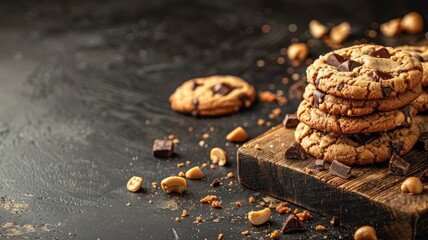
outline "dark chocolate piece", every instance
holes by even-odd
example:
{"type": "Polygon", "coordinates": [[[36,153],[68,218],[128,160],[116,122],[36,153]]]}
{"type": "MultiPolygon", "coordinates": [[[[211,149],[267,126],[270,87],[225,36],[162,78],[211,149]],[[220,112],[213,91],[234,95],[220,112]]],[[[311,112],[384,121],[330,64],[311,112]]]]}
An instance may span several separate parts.
{"type": "Polygon", "coordinates": [[[390,56],[390,54],[386,48],[382,48],[372,53],[370,56],[381,58],[389,58],[390,56]]]}
{"type": "Polygon", "coordinates": [[[204,85],[196,82],[198,81],[194,80],[193,80],[190,86],[191,86],[191,90],[193,91],[199,86],[204,85]]]}
{"type": "Polygon", "coordinates": [[[305,81],[299,81],[290,87],[288,93],[290,98],[293,99],[301,99],[303,98],[303,94],[305,90],[306,86],[306,85],[305,81]]]}
{"type": "Polygon", "coordinates": [[[406,122],[409,123],[411,122],[410,106],[410,105],[407,105],[402,108],[401,109],[401,110],[404,114],[406,117],[406,122]]]}
{"type": "Polygon", "coordinates": [[[225,96],[235,89],[236,88],[226,83],[220,83],[215,85],[214,86],[212,89],[215,94],[219,94],[225,96]]]}
{"type": "Polygon", "coordinates": [[[392,151],[398,154],[399,154],[402,149],[404,145],[404,143],[400,141],[396,142],[392,142],[391,145],[392,151]]]}
{"type": "Polygon", "coordinates": [[[423,149],[423,150],[428,151],[428,132],[422,132],[420,135],[418,140],[416,144],[417,147],[423,149]]]}
{"type": "Polygon", "coordinates": [[[353,70],[353,69],[357,67],[361,66],[363,65],[355,61],[352,60],[348,60],[342,63],[338,66],[338,70],[344,72],[349,72],[353,70]]]}
{"type": "Polygon", "coordinates": [[[285,221],[283,226],[281,230],[281,233],[287,233],[296,232],[305,231],[303,224],[298,217],[293,214],[290,214],[285,221]]]}
{"type": "Polygon", "coordinates": [[[315,163],[316,167],[320,170],[324,170],[325,165],[325,161],[322,159],[316,159],[315,163]]]}
{"type": "Polygon", "coordinates": [[[315,86],[319,86],[320,80],[319,79],[315,79],[314,84],[315,82],[315,86]]]}
{"type": "Polygon", "coordinates": [[[333,53],[334,54],[331,54],[327,60],[327,64],[331,66],[337,67],[342,63],[346,61],[347,59],[337,54],[333,53]]]}
{"type": "Polygon", "coordinates": [[[338,90],[341,91],[342,91],[343,87],[344,89],[345,83],[340,83],[338,86],[338,90]]]}
{"type": "Polygon", "coordinates": [[[283,126],[286,128],[294,128],[298,125],[299,121],[297,118],[298,117],[294,114],[286,114],[285,118],[283,122],[283,126]]]}
{"type": "Polygon", "coordinates": [[[420,178],[421,182],[426,184],[427,182],[428,184],[428,170],[426,170],[421,174],[420,178]]]}
{"type": "Polygon", "coordinates": [[[413,57],[419,60],[420,62],[424,62],[425,61],[420,55],[416,54],[412,54],[412,58],[413,57]]]}
{"type": "Polygon", "coordinates": [[[329,172],[331,175],[337,176],[341,178],[346,179],[350,177],[351,173],[351,167],[341,163],[339,161],[335,160],[331,163],[330,167],[329,172]]]}
{"type": "Polygon", "coordinates": [[[402,175],[402,176],[406,175],[409,169],[410,165],[411,164],[407,162],[395,153],[394,152],[389,162],[389,169],[388,173],[391,174],[402,175]]]}
{"type": "Polygon", "coordinates": [[[361,145],[364,145],[369,143],[376,138],[377,138],[381,135],[379,133],[375,132],[373,133],[362,133],[352,134],[348,136],[348,138],[357,143],[361,145]]]}
{"type": "Polygon", "coordinates": [[[164,140],[156,139],[154,142],[152,152],[153,152],[153,156],[159,158],[167,158],[172,156],[173,154],[174,149],[174,145],[172,140],[164,140]]]}
{"type": "Polygon", "coordinates": [[[379,82],[378,81],[382,79],[383,80],[389,79],[393,77],[392,76],[386,73],[379,71],[374,71],[372,75],[372,77],[375,81],[379,82]]]}
{"type": "Polygon", "coordinates": [[[288,159],[294,159],[303,160],[308,158],[306,151],[303,148],[298,142],[294,142],[286,149],[285,154],[285,158],[288,159]]]}
{"type": "Polygon", "coordinates": [[[382,91],[384,97],[388,97],[390,96],[392,91],[391,87],[384,87],[383,86],[382,91]]]}
{"type": "Polygon", "coordinates": [[[341,225],[340,224],[340,222],[338,217],[334,216],[333,216],[330,221],[331,224],[335,226],[341,225]]]}
{"type": "Polygon", "coordinates": [[[211,184],[212,187],[216,187],[220,186],[221,181],[220,183],[219,179],[216,178],[216,180],[215,178],[211,184]]]}
{"type": "Polygon", "coordinates": [[[319,103],[322,103],[322,101],[326,95],[325,93],[317,89],[317,90],[314,91],[313,96],[313,107],[317,108],[318,110],[319,106],[319,103]]]}

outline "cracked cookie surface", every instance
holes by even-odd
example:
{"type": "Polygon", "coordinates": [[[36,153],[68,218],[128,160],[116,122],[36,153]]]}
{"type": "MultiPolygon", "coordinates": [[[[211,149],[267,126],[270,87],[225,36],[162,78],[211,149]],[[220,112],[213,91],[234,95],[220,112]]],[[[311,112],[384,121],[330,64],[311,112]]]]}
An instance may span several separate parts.
{"type": "Polygon", "coordinates": [[[171,108],[176,111],[197,116],[217,116],[234,113],[245,107],[247,108],[251,106],[255,99],[256,95],[255,88],[239,77],[227,75],[215,75],[206,77],[192,79],[185,82],[180,86],[176,90],[170,97],[171,108]]]}
{"type": "Polygon", "coordinates": [[[411,55],[415,57],[420,61],[423,68],[423,74],[422,81],[421,83],[423,87],[428,87],[428,46],[400,46],[395,48],[400,49],[409,52],[411,55]]]}
{"type": "Polygon", "coordinates": [[[337,115],[331,115],[324,112],[319,109],[313,108],[311,103],[304,99],[299,106],[297,113],[298,120],[311,127],[321,131],[337,133],[369,133],[389,130],[401,126],[405,126],[412,122],[414,114],[416,116],[417,111],[413,105],[407,105],[401,109],[385,112],[376,112],[369,115],[357,117],[349,117],[337,115]]]}
{"type": "Polygon", "coordinates": [[[422,76],[422,68],[421,63],[407,52],[399,49],[374,45],[363,44],[337,50],[322,56],[307,68],[307,76],[308,82],[314,85],[319,89],[329,94],[344,98],[357,99],[380,99],[390,97],[395,97],[415,87],[421,82],[422,76]]]}
{"type": "Polygon", "coordinates": [[[388,161],[395,150],[401,156],[411,150],[419,137],[420,131],[416,123],[412,123],[410,126],[372,134],[365,135],[357,134],[345,135],[343,134],[325,133],[312,128],[303,123],[299,123],[295,132],[295,140],[300,143],[307,153],[318,159],[323,159],[328,162],[336,160],[347,165],[365,165],[388,161]]]}
{"type": "Polygon", "coordinates": [[[401,108],[408,104],[412,103],[419,96],[422,91],[421,85],[419,84],[414,88],[404,93],[391,98],[377,99],[369,100],[347,99],[328,94],[316,89],[314,85],[310,84],[305,88],[304,98],[311,103],[313,107],[321,110],[326,113],[334,115],[351,116],[359,116],[368,115],[376,111],[389,111],[401,108]]]}

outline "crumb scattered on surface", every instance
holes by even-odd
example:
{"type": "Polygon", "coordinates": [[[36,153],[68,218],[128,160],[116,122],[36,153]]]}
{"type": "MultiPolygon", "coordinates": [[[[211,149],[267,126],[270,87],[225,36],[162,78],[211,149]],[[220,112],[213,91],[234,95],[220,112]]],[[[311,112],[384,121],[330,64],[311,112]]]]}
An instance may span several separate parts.
{"type": "Polygon", "coordinates": [[[243,205],[240,201],[236,201],[235,204],[235,205],[239,207],[243,207],[243,205]]]}
{"type": "Polygon", "coordinates": [[[179,168],[184,166],[186,164],[182,163],[177,163],[177,167],[179,168]]]}
{"type": "Polygon", "coordinates": [[[175,220],[176,222],[180,222],[180,218],[176,217],[175,220]]]}
{"type": "Polygon", "coordinates": [[[300,213],[296,213],[296,215],[302,222],[312,218],[312,215],[308,212],[305,210],[304,211],[300,213]]]}
{"type": "Polygon", "coordinates": [[[249,198],[249,203],[255,203],[255,199],[252,197],[249,198]]]}
{"type": "Polygon", "coordinates": [[[278,239],[279,237],[279,232],[280,231],[276,230],[272,232],[269,236],[271,239],[278,239]]]}
{"type": "Polygon", "coordinates": [[[317,225],[315,228],[316,231],[327,231],[327,228],[325,226],[321,225],[317,225]]]}
{"type": "Polygon", "coordinates": [[[221,240],[223,239],[223,234],[221,232],[218,236],[219,237],[216,239],[221,240]]]}
{"type": "Polygon", "coordinates": [[[214,200],[213,202],[212,200],[211,206],[214,208],[220,208],[218,209],[222,208],[222,205],[220,201],[216,200],[214,200]]]}
{"type": "Polygon", "coordinates": [[[280,214],[288,214],[291,210],[292,209],[286,206],[288,206],[288,202],[282,202],[276,207],[276,211],[280,214]]]}
{"type": "Polygon", "coordinates": [[[183,218],[189,215],[189,214],[187,210],[183,210],[182,215],[181,215],[183,218]]]}
{"type": "Polygon", "coordinates": [[[248,230],[246,231],[241,232],[242,235],[244,236],[248,236],[250,233],[248,230]]]}
{"type": "Polygon", "coordinates": [[[207,203],[210,204],[214,201],[216,201],[218,199],[217,196],[213,195],[207,195],[207,196],[201,199],[200,202],[203,204],[207,203]]]}
{"type": "Polygon", "coordinates": [[[195,223],[199,223],[202,222],[202,217],[198,216],[195,218],[195,223]]]}
{"type": "Polygon", "coordinates": [[[230,172],[227,174],[227,178],[233,178],[234,176],[235,175],[231,172],[230,172]]]}

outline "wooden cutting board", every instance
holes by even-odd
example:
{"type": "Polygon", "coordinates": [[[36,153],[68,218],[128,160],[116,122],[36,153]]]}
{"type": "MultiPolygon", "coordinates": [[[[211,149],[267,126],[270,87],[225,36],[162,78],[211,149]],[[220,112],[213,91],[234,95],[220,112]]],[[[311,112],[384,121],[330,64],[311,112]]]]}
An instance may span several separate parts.
{"type": "MultiPolygon", "coordinates": [[[[423,194],[413,196],[400,191],[401,182],[407,177],[419,175],[428,168],[428,152],[416,148],[404,156],[404,159],[412,163],[407,176],[388,175],[388,162],[371,166],[353,167],[352,171],[353,177],[347,180],[332,176],[326,170],[315,174],[306,174],[304,169],[315,167],[315,162],[313,158],[305,160],[289,160],[284,158],[285,149],[294,141],[294,129],[285,129],[282,125],[278,125],[260,136],[243,145],[238,151],[238,173],[240,183],[247,187],[282,200],[289,201],[321,214],[329,218],[333,216],[339,217],[342,223],[348,226],[355,227],[365,225],[371,225],[376,228],[381,239],[424,239],[428,234],[428,186],[424,186],[423,194]],[[260,149],[254,148],[258,144],[260,149]]],[[[428,115],[416,117],[421,130],[428,131],[428,115]]]]}

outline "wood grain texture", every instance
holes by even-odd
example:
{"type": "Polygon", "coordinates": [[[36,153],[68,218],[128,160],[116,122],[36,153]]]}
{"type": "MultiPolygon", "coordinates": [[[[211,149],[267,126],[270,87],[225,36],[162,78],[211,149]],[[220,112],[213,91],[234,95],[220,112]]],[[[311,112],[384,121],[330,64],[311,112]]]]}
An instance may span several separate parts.
{"type": "MultiPolygon", "coordinates": [[[[351,226],[374,225],[383,239],[424,239],[428,233],[428,186],[424,187],[423,193],[419,195],[411,195],[401,192],[400,187],[403,180],[409,176],[417,176],[428,168],[428,152],[416,148],[404,156],[404,159],[412,163],[407,176],[388,175],[388,162],[371,166],[357,167],[352,168],[352,178],[346,180],[330,175],[327,170],[311,175],[305,173],[305,168],[315,168],[314,159],[300,160],[291,160],[283,158],[285,150],[294,140],[294,129],[286,129],[279,125],[241,147],[238,151],[238,167],[239,181],[245,186],[278,198],[292,202],[329,217],[336,216],[340,218],[343,223],[351,226]],[[254,145],[259,145],[260,150],[256,149],[254,145]]],[[[418,116],[417,120],[422,130],[427,130],[428,116],[418,116]]]]}

